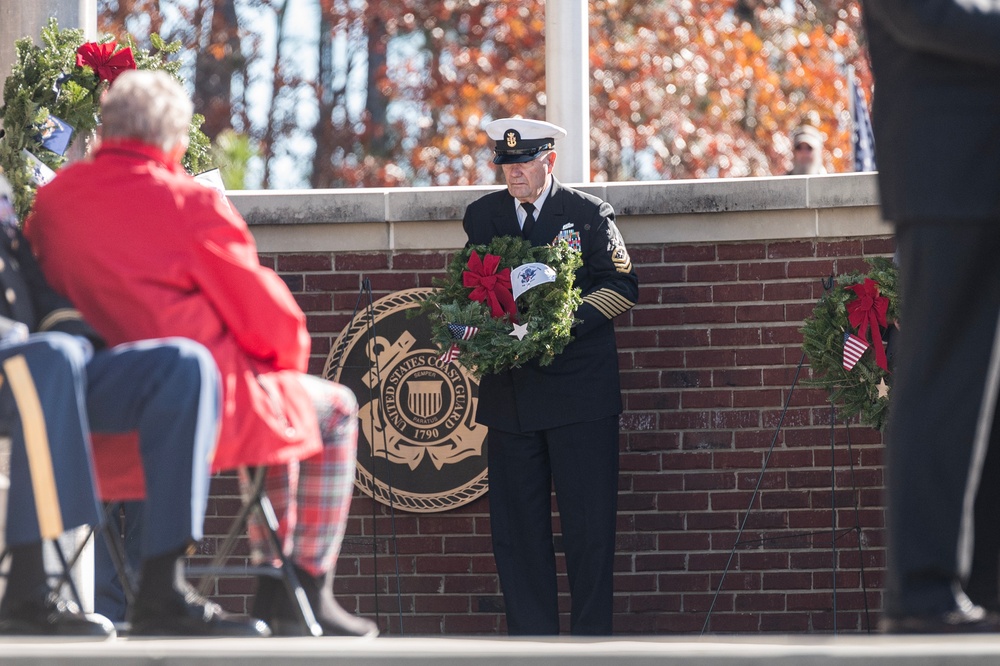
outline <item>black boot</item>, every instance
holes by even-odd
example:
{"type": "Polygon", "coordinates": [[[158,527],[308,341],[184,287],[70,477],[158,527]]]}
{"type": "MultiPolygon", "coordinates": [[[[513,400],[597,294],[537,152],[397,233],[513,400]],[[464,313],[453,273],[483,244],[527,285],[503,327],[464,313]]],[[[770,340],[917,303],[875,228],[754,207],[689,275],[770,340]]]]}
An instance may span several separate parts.
{"type": "Polygon", "coordinates": [[[264,622],[254,619],[243,619],[224,612],[220,606],[201,597],[184,579],[183,572],[182,551],[144,560],[139,589],[134,603],[129,610],[132,636],[216,636],[261,637],[269,636],[271,632],[264,622]]]}
{"type": "Polygon", "coordinates": [[[106,617],[96,614],[86,614],[73,602],[63,598],[48,588],[43,564],[41,542],[11,548],[11,561],[6,592],[0,606],[0,635],[69,636],[107,638],[115,636],[114,626],[106,617]]]}
{"type": "MultiPolygon", "coordinates": [[[[316,619],[325,636],[342,636],[373,637],[379,634],[377,626],[370,620],[350,614],[337,603],[332,592],[332,574],[316,577],[295,565],[295,571],[316,619]]],[[[261,611],[260,617],[267,621],[275,636],[305,636],[309,635],[301,620],[292,600],[280,580],[260,576],[257,597],[254,604],[254,612],[261,611]],[[265,596],[272,595],[269,604],[265,596]]]]}

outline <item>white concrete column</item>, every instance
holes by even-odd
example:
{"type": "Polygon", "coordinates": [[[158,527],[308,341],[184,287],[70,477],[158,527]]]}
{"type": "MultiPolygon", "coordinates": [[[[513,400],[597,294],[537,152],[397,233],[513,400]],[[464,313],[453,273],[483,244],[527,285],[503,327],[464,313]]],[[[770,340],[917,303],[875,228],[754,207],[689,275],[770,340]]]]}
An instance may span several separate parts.
{"type": "Polygon", "coordinates": [[[83,29],[88,39],[95,39],[97,34],[97,9],[96,0],[0,0],[0,82],[9,75],[16,53],[14,42],[25,36],[31,36],[37,43],[42,29],[50,17],[55,17],[61,28],[73,27],[83,29]]]}
{"type": "Polygon", "coordinates": [[[589,44],[588,0],[547,0],[545,8],[546,66],[546,120],[567,129],[568,136],[556,146],[558,154],[554,171],[557,178],[565,183],[585,183],[590,181],[589,44]]]}

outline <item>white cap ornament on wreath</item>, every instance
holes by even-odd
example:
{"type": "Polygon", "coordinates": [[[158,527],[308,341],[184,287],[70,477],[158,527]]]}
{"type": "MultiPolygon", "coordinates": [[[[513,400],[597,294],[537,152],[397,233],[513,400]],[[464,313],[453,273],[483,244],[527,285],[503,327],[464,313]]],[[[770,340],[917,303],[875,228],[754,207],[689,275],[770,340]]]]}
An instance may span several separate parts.
{"type": "Polygon", "coordinates": [[[511,275],[511,284],[513,295],[515,300],[532,288],[542,284],[555,282],[557,274],[554,269],[542,263],[527,263],[519,266],[513,269],[511,275]]]}

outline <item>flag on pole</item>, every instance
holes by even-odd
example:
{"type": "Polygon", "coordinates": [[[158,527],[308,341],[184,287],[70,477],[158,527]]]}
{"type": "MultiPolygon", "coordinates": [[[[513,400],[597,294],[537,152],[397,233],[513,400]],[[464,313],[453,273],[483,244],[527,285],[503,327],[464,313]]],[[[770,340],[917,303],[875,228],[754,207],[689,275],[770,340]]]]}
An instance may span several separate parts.
{"type": "Polygon", "coordinates": [[[858,336],[848,333],[844,333],[844,340],[843,365],[845,370],[851,370],[855,366],[869,346],[867,342],[858,336]]]}
{"type": "Polygon", "coordinates": [[[855,172],[876,171],[875,148],[873,131],[867,104],[862,91],[854,74],[854,68],[849,68],[848,79],[853,131],[852,132],[852,141],[855,172]]]}

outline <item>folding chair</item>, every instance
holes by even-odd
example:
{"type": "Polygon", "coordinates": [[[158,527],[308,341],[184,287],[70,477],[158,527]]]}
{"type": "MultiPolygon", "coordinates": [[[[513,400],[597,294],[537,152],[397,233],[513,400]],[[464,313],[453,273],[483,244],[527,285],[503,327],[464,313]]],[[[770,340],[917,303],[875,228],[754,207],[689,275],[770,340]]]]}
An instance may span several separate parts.
{"type": "MultiPolygon", "coordinates": [[[[278,535],[278,519],[265,490],[266,466],[245,470],[249,481],[241,490],[243,503],[209,565],[189,565],[185,572],[190,577],[200,577],[196,590],[203,596],[207,595],[213,578],[222,575],[262,575],[281,579],[306,635],[321,636],[322,632],[299,580],[291,560],[284,554],[278,535]],[[246,530],[249,519],[254,512],[258,512],[269,544],[277,555],[281,566],[229,566],[225,565],[240,537],[246,530]]],[[[103,436],[95,437],[94,451],[98,476],[108,476],[99,484],[104,495],[106,488],[115,488],[128,495],[128,499],[144,497],[144,483],[140,483],[142,466],[137,447],[119,439],[115,444],[117,450],[112,461],[109,457],[108,447],[101,445],[103,436]],[[127,487],[112,480],[111,475],[129,476],[127,487]],[[127,475],[121,474],[123,467],[129,471],[127,475]]],[[[114,526],[118,521],[106,519],[101,530],[107,541],[112,560],[129,604],[134,600],[137,588],[134,574],[129,571],[120,537],[114,526]]],[[[126,499],[110,491],[102,498],[108,502],[109,511],[117,511],[116,500],[126,499]]]]}
{"type": "MultiPolygon", "coordinates": [[[[60,571],[54,575],[50,574],[49,578],[55,580],[50,583],[55,591],[60,591],[64,586],[68,591],[72,600],[82,607],[82,598],[72,576],[72,570],[84,551],[87,542],[85,538],[71,557],[67,558],[58,535],[43,535],[43,543],[48,542],[56,556],[60,571]]],[[[9,491],[10,482],[6,474],[0,473],[0,492],[4,498],[0,505],[0,539],[4,538],[1,530],[6,529],[7,495],[9,491]]],[[[0,455],[3,459],[3,468],[8,467],[7,459],[9,455],[9,440],[0,444],[0,455]]],[[[10,555],[10,548],[4,543],[0,555],[0,569],[10,555]]],[[[0,437],[6,439],[6,435],[0,433],[0,437]]],[[[7,576],[5,570],[0,576],[7,576]]]]}
{"type": "MultiPolygon", "coordinates": [[[[57,591],[65,586],[68,590],[72,600],[82,607],[83,603],[77,587],[72,577],[72,569],[83,552],[87,541],[80,545],[71,558],[67,558],[63,549],[58,539],[47,540],[52,547],[57,556],[61,571],[56,574],[49,574],[50,579],[55,578],[52,588],[57,591]]],[[[0,567],[4,563],[10,554],[10,549],[5,546],[0,554],[0,567]]],[[[0,575],[7,576],[6,572],[0,575]]]]}
{"type": "Polygon", "coordinates": [[[265,492],[266,468],[262,466],[247,470],[249,481],[243,493],[242,505],[228,532],[209,565],[203,566],[192,565],[187,568],[188,575],[201,575],[197,593],[204,595],[208,592],[212,576],[239,574],[263,575],[282,579],[286,591],[293,603],[298,618],[306,632],[314,636],[322,636],[322,629],[316,620],[310,604],[300,583],[292,562],[284,553],[278,534],[278,520],[271,503],[265,492]],[[280,566],[232,567],[223,564],[230,555],[239,538],[246,530],[252,512],[257,512],[262,520],[268,541],[280,561],[280,566]]]}

